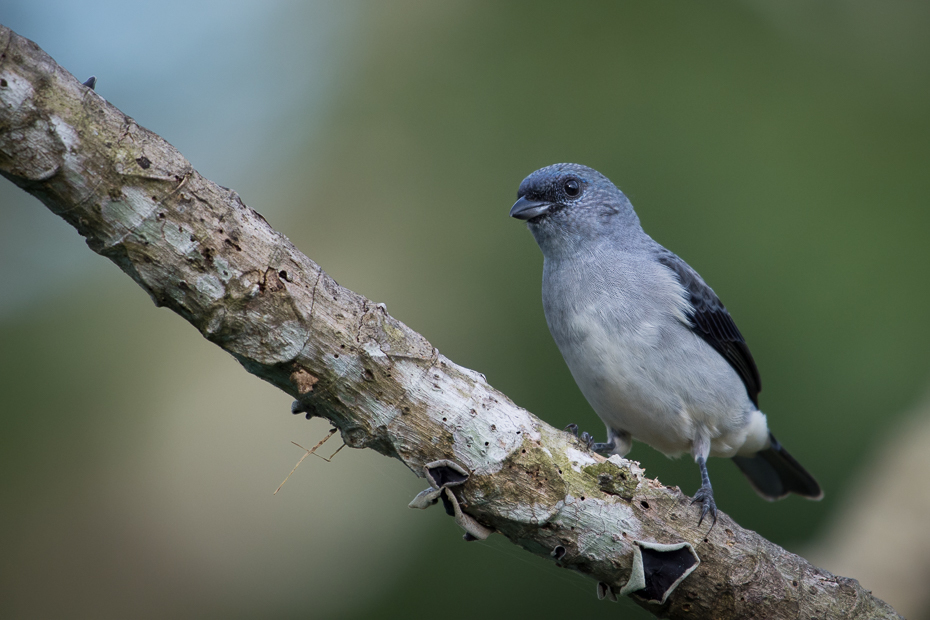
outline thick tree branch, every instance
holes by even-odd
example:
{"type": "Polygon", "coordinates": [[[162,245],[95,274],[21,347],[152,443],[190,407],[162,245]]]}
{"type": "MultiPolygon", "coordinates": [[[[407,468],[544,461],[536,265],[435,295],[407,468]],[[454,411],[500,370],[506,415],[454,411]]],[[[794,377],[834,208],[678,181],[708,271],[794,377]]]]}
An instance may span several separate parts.
{"type": "Polygon", "coordinates": [[[367,447],[400,460],[432,485],[413,502],[422,508],[440,499],[472,537],[496,531],[530,551],[595,579],[600,595],[612,598],[642,585],[631,597],[655,614],[675,618],[895,618],[900,616],[850,578],[835,577],[739,526],[724,514],[712,530],[696,527],[696,513],[682,492],[645,478],[633,462],[593,455],[570,435],[549,426],[488,385],[481,375],[450,362],[421,336],[388,315],[384,308],[338,285],[231,191],[202,178],[173,146],[137,124],[69,74],[31,42],[0,26],[0,172],[74,226],[94,251],[109,258],[148,292],[157,305],[167,306],[194,325],[209,340],[234,355],[247,370],[299,399],[299,411],[331,420],[350,447],[367,447]],[[662,604],[646,601],[662,599],[677,578],[684,577],[662,604]]]}

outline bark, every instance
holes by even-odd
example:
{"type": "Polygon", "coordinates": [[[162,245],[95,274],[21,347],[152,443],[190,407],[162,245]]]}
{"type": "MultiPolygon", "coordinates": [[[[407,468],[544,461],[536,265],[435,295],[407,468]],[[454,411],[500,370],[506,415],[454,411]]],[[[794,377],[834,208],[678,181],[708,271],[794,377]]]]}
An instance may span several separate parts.
{"type": "Polygon", "coordinates": [[[645,478],[635,463],[614,457],[608,460],[589,452],[577,439],[544,423],[487,384],[482,375],[452,363],[420,335],[387,314],[384,307],[338,285],[230,190],[204,179],[176,149],[129,118],[67,72],[31,42],[0,26],[0,172],[76,228],[92,250],[110,259],[150,294],[155,304],[168,307],[195,326],[208,339],[233,355],[246,369],[298,399],[297,412],[330,419],[350,447],[369,448],[399,460],[431,485],[411,503],[422,508],[440,500],[472,539],[497,531],[525,549],[596,580],[598,594],[609,599],[625,593],[658,616],[674,618],[899,618],[895,611],[851,579],[832,575],[743,528],[722,513],[715,528],[697,527],[697,510],[679,490],[645,478]]]}

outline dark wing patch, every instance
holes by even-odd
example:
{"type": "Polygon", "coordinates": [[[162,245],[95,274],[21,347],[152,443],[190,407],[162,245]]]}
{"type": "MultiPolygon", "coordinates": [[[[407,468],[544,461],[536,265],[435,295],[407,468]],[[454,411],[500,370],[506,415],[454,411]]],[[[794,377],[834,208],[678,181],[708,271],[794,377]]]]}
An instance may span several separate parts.
{"type": "Polygon", "coordinates": [[[694,331],[723,356],[737,372],[741,378],[753,403],[758,407],[758,395],[761,389],[759,373],[745,340],[725,307],[713,291],[694,270],[676,255],[663,248],[657,255],[657,260],[676,274],[680,282],[690,296],[693,312],[688,315],[694,331]]]}

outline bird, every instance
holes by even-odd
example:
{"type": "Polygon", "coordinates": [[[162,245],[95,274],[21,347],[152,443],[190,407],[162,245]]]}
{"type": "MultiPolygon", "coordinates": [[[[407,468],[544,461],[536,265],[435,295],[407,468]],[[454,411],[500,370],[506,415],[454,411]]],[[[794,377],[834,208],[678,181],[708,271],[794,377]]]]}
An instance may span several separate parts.
{"type": "MultiPolygon", "coordinates": [[[[717,523],[717,508],[706,464],[708,456],[731,458],[760,496],[773,502],[791,493],[818,501],[824,494],[814,477],[790,455],[769,430],[767,418],[759,409],[760,375],[746,342],[721,300],[692,267],[646,234],[628,198],[606,176],[581,164],[563,163],[540,168],[522,180],[509,216],[525,221],[543,254],[542,301],[547,325],[578,387],[606,427],[608,441],[598,444],[588,432],[580,437],[597,454],[626,456],[636,439],[673,458],[689,452],[700,469],[701,485],[691,502],[700,504],[699,526],[708,515],[717,523]]],[[[566,430],[579,432],[573,423],[566,430]]]]}

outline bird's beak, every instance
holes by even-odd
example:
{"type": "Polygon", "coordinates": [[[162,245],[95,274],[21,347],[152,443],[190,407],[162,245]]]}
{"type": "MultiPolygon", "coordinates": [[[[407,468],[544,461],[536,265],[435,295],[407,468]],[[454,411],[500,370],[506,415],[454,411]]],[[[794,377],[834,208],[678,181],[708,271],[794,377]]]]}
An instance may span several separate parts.
{"type": "Polygon", "coordinates": [[[544,214],[548,212],[553,205],[549,203],[530,200],[524,197],[520,197],[514,204],[510,211],[510,216],[522,220],[528,220],[544,214]]]}

